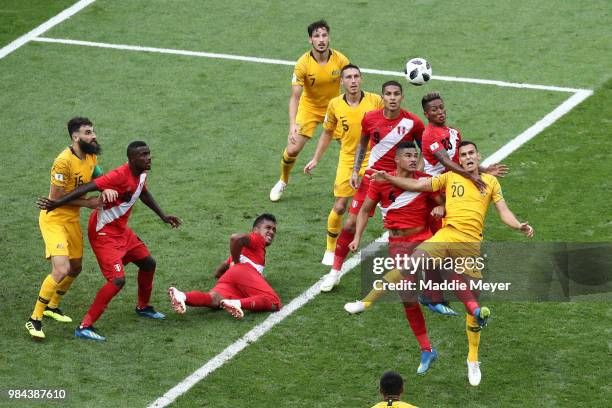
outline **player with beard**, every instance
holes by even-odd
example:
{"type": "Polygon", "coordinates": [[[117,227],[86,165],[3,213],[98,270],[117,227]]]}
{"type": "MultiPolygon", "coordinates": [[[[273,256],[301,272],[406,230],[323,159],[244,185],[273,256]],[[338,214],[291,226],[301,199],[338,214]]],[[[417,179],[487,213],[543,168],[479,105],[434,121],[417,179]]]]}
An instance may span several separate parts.
{"type": "Polygon", "coordinates": [[[266,280],[264,274],[266,249],[272,242],[276,233],[276,218],[271,214],[262,214],[255,219],[251,233],[245,234],[233,234],[230,239],[230,257],[217,268],[215,276],[218,280],[215,286],[207,292],[195,291],[183,292],[171,286],[168,291],[172,307],[179,314],[185,313],[187,305],[193,307],[223,308],[238,320],[244,317],[243,309],[255,312],[272,312],[280,310],[281,306],[280,298],[266,280]]]}
{"type": "MultiPolygon", "coordinates": [[[[37,340],[45,337],[41,322],[44,315],[61,322],[72,322],[71,318],[62,313],[59,307],[60,301],[82,269],[83,238],[80,226],[80,207],[96,208],[99,203],[99,197],[87,197],[83,195],[70,204],[54,212],[40,211],[39,224],[45,246],[45,256],[51,263],[52,269],[43,282],[31,317],[26,324],[26,328],[31,336],[37,340]]],[[[92,122],[85,117],[74,117],[66,124],[72,143],[57,156],[51,168],[49,199],[55,200],[102,174],[97,164],[97,156],[101,151],[92,122]]]]}
{"type": "Polygon", "coordinates": [[[99,341],[106,340],[93,327],[115,295],[121,290],[125,283],[124,264],[133,263],[139,268],[137,277],[138,287],[138,299],[135,311],[139,316],[154,319],[165,319],[164,315],[158,312],[149,304],[157,262],[151,255],[146,245],[127,225],[133,205],[139,200],[156,213],[163,222],[176,229],[182,224],[179,218],[164,213],[147,187],[147,179],[151,166],[151,151],[144,141],[134,141],[127,146],[128,162],[114,169],[102,176],[77,188],[56,200],[40,197],[37,202],[39,208],[52,212],[56,209],[71,204],[75,199],[88,192],[112,189],[115,193],[111,200],[105,200],[105,204],[95,209],[91,214],[88,225],[88,238],[106,282],[98,292],[93,302],[75,333],[76,337],[99,341]]]}

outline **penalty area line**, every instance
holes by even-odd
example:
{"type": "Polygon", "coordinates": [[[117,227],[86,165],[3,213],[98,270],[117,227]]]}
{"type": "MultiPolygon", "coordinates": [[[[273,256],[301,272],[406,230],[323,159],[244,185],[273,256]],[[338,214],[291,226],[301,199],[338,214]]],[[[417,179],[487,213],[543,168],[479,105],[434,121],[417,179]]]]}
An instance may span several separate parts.
{"type": "Polygon", "coordinates": [[[1,59],[44,33],[55,26],[68,19],[86,7],[95,2],[95,0],[81,0],[71,6],[32,30],[13,41],[4,47],[0,49],[0,59],[1,59]]]}
{"type": "MultiPolygon", "coordinates": [[[[129,51],[144,52],[210,58],[280,65],[294,66],[296,61],[227,54],[184,50],[133,45],[105,43],[58,38],[38,37],[32,41],[58,44],[82,46],[129,51]]],[[[517,83],[493,80],[448,76],[441,76],[433,75],[431,79],[443,81],[467,83],[503,87],[575,93],[581,91],[588,91],[584,89],[571,88],[545,85],[517,83]]],[[[361,68],[362,72],[371,74],[404,77],[404,73],[395,71],[390,71],[365,68],[361,68]]]]}

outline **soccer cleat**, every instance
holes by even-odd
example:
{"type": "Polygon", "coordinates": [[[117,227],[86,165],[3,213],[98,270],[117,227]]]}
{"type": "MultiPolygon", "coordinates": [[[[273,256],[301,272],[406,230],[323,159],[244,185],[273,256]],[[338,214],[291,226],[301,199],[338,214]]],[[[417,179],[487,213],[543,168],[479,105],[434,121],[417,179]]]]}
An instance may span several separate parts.
{"type": "Polygon", "coordinates": [[[475,309],[474,313],[474,317],[476,317],[477,321],[477,322],[480,326],[481,327],[486,327],[488,322],[488,318],[490,317],[491,313],[489,308],[485,306],[483,306],[483,307],[475,309]]]}
{"type": "Polygon", "coordinates": [[[321,283],[320,288],[322,292],[330,292],[333,288],[339,284],[340,280],[340,272],[334,269],[332,269],[328,274],[324,276],[321,283]]]}
{"type": "Polygon", "coordinates": [[[26,322],[25,326],[32,338],[36,340],[41,340],[45,338],[45,334],[42,330],[42,322],[31,318],[26,322]]]}
{"type": "Polygon", "coordinates": [[[346,303],[344,306],[344,310],[350,314],[356,314],[364,312],[366,309],[365,303],[363,301],[357,300],[357,301],[346,303]]]}
{"type": "Polygon", "coordinates": [[[48,305],[42,315],[52,318],[57,321],[61,322],[66,323],[72,322],[72,319],[68,316],[63,313],[59,308],[49,308],[48,305]]]}
{"type": "Polygon", "coordinates": [[[328,266],[332,266],[334,261],[335,252],[333,251],[325,251],[323,258],[321,262],[324,265],[328,266]]]}
{"type": "Polygon", "coordinates": [[[481,379],[480,362],[476,361],[477,362],[470,362],[469,360],[467,361],[468,375],[469,383],[473,386],[478,386],[480,383],[481,379]]]}
{"type": "Polygon", "coordinates": [[[279,201],[287,185],[286,183],[280,180],[274,185],[275,186],[271,189],[269,197],[272,202],[276,202],[279,201]]]}
{"type": "Polygon", "coordinates": [[[421,294],[418,299],[420,304],[427,307],[430,310],[436,313],[449,316],[456,316],[459,314],[446,302],[433,302],[431,301],[421,294]]]}
{"type": "Polygon", "coordinates": [[[87,327],[78,327],[75,329],[75,333],[74,333],[76,337],[90,340],[99,341],[105,341],[106,339],[107,338],[99,334],[93,326],[89,326],[87,327]]]}
{"type": "Polygon", "coordinates": [[[186,311],[186,304],[185,306],[186,295],[179,290],[173,287],[168,287],[168,295],[170,299],[173,310],[180,314],[184,314],[186,311]]]}
{"type": "Polygon", "coordinates": [[[417,375],[424,375],[429,369],[431,365],[437,358],[438,354],[436,349],[432,348],[431,351],[421,351],[421,361],[417,369],[417,375]]]}
{"type": "Polygon", "coordinates": [[[221,307],[229,313],[238,320],[240,320],[244,317],[244,313],[241,307],[240,300],[236,299],[223,299],[220,303],[221,307]]]}
{"type": "Polygon", "coordinates": [[[147,306],[143,308],[140,308],[136,307],[135,310],[138,315],[142,317],[150,318],[154,319],[158,319],[160,320],[165,319],[165,315],[159,312],[155,311],[155,309],[151,306],[147,306]]]}

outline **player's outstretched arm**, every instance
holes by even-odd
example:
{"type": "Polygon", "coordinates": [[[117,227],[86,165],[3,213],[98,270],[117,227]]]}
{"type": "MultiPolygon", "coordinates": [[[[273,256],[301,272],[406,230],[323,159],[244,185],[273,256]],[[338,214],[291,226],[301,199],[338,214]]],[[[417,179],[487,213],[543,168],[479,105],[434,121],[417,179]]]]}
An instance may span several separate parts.
{"type": "Polygon", "coordinates": [[[98,189],[95,183],[91,182],[82,185],[71,191],[71,192],[56,199],[53,199],[45,197],[39,197],[37,200],[37,205],[40,209],[44,210],[51,211],[63,205],[70,203],[85,194],[92,191],[97,191],[98,189]]]}
{"type": "Polygon", "coordinates": [[[312,159],[310,161],[304,168],[304,173],[311,175],[312,170],[316,167],[321,158],[322,158],[330,143],[332,138],[332,133],[326,129],[322,133],[318,141],[316,149],[312,159]]]}
{"type": "Polygon", "coordinates": [[[166,223],[171,225],[173,228],[177,228],[182,224],[181,220],[177,217],[164,214],[163,210],[161,209],[156,201],[148,190],[146,190],[140,193],[140,200],[158,215],[161,220],[166,223]]]}
{"type": "Polygon", "coordinates": [[[446,170],[451,171],[471,180],[475,184],[478,189],[482,191],[486,190],[486,184],[480,178],[470,173],[465,170],[461,166],[450,159],[446,150],[442,149],[434,153],[434,155],[439,162],[444,166],[446,170]]]}
{"type": "Polygon", "coordinates": [[[417,180],[410,178],[399,177],[390,175],[384,171],[376,171],[372,176],[373,181],[387,181],[399,188],[410,191],[429,192],[433,191],[432,187],[431,178],[422,178],[417,180]]]}
{"type": "Polygon", "coordinates": [[[504,200],[500,200],[495,203],[495,207],[501,219],[505,224],[514,229],[519,230],[530,239],[534,234],[534,230],[527,221],[523,222],[520,222],[508,207],[504,200]]]}
{"type": "Polygon", "coordinates": [[[348,246],[351,251],[356,251],[358,248],[364,231],[367,225],[369,219],[369,215],[377,203],[367,196],[357,216],[356,221],[356,225],[355,234],[352,242],[348,246]]]}
{"type": "Polygon", "coordinates": [[[490,165],[491,166],[485,167],[480,166],[478,170],[482,173],[486,173],[496,177],[501,177],[503,178],[509,171],[508,167],[504,164],[498,163],[490,165]]]}
{"type": "Polygon", "coordinates": [[[233,234],[230,238],[230,252],[233,263],[239,263],[241,252],[244,247],[250,245],[250,238],[249,234],[233,234]]]}

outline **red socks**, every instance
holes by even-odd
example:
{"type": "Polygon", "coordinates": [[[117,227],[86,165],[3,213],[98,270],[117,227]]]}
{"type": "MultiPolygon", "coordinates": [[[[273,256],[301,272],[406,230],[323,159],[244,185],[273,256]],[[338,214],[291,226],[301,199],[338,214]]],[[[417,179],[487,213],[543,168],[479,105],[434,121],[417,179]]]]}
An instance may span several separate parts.
{"type": "Polygon", "coordinates": [[[208,293],[197,291],[193,291],[191,292],[185,292],[186,298],[185,302],[188,306],[199,307],[211,307],[212,299],[211,295],[208,293]]]}
{"type": "Polygon", "coordinates": [[[336,270],[340,271],[345,259],[349,252],[349,248],[348,246],[354,238],[355,234],[345,229],[342,229],[341,233],[337,239],[334,260],[332,268],[336,270]]]}
{"type": "Polygon", "coordinates": [[[112,281],[109,281],[99,290],[93,302],[83,320],[80,327],[88,327],[93,325],[98,319],[104,311],[112,299],[121,289],[112,283],[112,281]]]}
{"type": "Polygon", "coordinates": [[[423,314],[421,309],[418,304],[408,306],[404,306],[404,310],[410,326],[417,341],[422,351],[431,351],[431,346],[428,338],[427,331],[423,314]]]}
{"type": "Polygon", "coordinates": [[[272,301],[268,296],[259,295],[246,298],[240,299],[242,309],[249,310],[255,312],[275,311],[276,307],[272,301]]]}
{"type": "Polygon", "coordinates": [[[148,306],[152,290],[153,285],[153,281],[155,270],[151,271],[145,271],[139,270],[137,275],[138,289],[138,308],[143,308],[148,306]]]}

